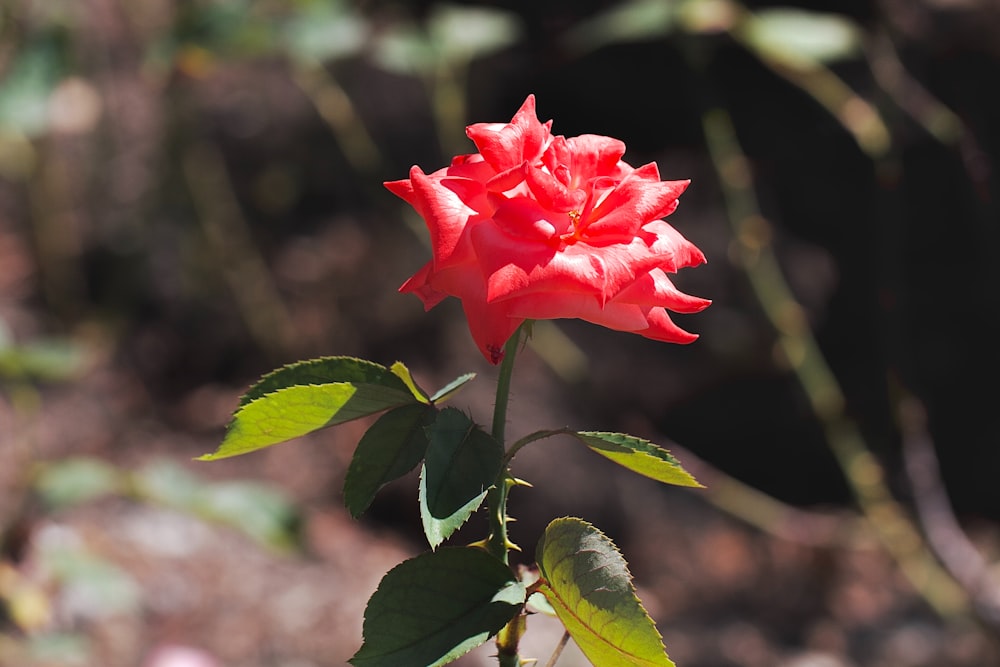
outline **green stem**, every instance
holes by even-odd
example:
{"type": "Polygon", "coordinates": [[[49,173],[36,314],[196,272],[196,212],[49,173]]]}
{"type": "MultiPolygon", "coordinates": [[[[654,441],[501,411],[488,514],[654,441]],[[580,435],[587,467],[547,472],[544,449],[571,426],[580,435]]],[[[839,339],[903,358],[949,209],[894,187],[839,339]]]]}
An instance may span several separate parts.
{"type": "Polygon", "coordinates": [[[564,632],[563,635],[549,660],[544,667],[555,667],[557,662],[569,640],[570,636],[568,632],[564,632]]]}
{"type": "MultiPolygon", "coordinates": [[[[504,465],[494,485],[488,494],[487,499],[489,518],[489,537],[486,545],[489,552],[506,564],[508,563],[508,546],[506,506],[511,480],[508,468],[504,465]]],[[[493,438],[503,446],[505,445],[505,430],[512,373],[517,350],[521,336],[523,325],[510,337],[505,346],[505,352],[499,371],[492,429],[493,438]]]]}
{"type": "MultiPolygon", "coordinates": [[[[508,468],[509,458],[505,458],[503,466],[493,486],[487,496],[489,528],[489,536],[487,540],[487,550],[505,564],[509,564],[508,551],[510,544],[507,533],[507,512],[506,507],[509,490],[514,483],[508,468]]],[[[505,430],[512,374],[516,355],[525,325],[521,325],[507,341],[497,380],[497,390],[492,427],[492,435],[501,446],[505,446],[505,430]]],[[[520,637],[524,630],[524,619],[519,613],[497,636],[498,662],[501,667],[519,667],[520,661],[517,648],[520,637]]]]}
{"type": "Polygon", "coordinates": [[[516,453],[522,448],[528,444],[535,441],[562,434],[574,434],[574,430],[567,428],[538,431],[525,436],[514,443],[507,449],[503,459],[503,464],[507,466],[516,453]]]}

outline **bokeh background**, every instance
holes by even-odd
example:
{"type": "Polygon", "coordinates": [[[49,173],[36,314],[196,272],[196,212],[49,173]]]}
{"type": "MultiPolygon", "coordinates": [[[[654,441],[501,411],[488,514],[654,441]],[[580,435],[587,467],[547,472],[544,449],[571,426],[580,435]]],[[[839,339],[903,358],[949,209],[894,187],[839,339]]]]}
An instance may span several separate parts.
{"type": "MultiPolygon", "coordinates": [[[[1000,195],[1000,5],[990,0],[897,0],[772,4],[714,0],[419,2],[307,0],[2,0],[0,18],[0,666],[321,667],[343,665],[360,644],[363,605],[386,570],[422,549],[414,474],[388,486],[360,522],[343,510],[340,487],[363,424],[352,423],[245,457],[208,464],[191,461],[216,447],[239,396],[260,374],[297,359],[335,353],[408,364],[423,386],[436,387],[469,370],[480,376],[454,403],[488,423],[495,373],[472,346],[458,305],[447,301],[429,313],[395,289],[429,257],[422,222],[381,186],[419,164],[428,172],[473,149],[463,133],[468,122],[507,121],[530,92],[557,134],[602,133],[625,140],[632,165],[656,160],[665,178],[694,181],[670,222],[705,251],[710,263],[677,276],[681,289],[715,300],[710,310],[677,321],[702,337],[690,347],[670,346],[576,322],[541,323],[516,368],[510,435],[559,426],[631,432],[669,447],[708,487],[703,490],[660,488],[558,438],[528,447],[515,462],[515,473],[536,485],[512,496],[513,535],[526,565],[548,520],[571,513],[596,523],[620,545],[673,659],[683,667],[982,667],[1000,664],[998,390],[1000,195]]],[[[530,621],[524,654],[547,660],[562,631],[538,615],[530,621]]],[[[457,539],[478,539],[486,525],[475,516],[457,539]]],[[[462,659],[462,665],[491,665],[487,646],[462,659]]],[[[586,664],[570,646],[558,666],[586,664]]]]}

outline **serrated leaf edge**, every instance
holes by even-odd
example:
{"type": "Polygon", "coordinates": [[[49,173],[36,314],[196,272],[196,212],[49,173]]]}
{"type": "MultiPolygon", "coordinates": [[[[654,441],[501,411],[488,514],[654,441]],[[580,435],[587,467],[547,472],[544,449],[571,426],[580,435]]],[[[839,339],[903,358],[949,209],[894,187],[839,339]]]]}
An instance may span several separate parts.
{"type": "MultiPolygon", "coordinates": [[[[654,634],[659,639],[664,656],[670,665],[675,667],[666,652],[662,635],[637,595],[634,579],[627,562],[617,545],[602,531],[591,523],[577,517],[565,516],[553,520],[548,525],[544,534],[557,522],[570,521],[582,524],[593,531],[609,545],[622,562],[632,598],[647,619],[654,634]]],[[[588,628],[592,627],[577,615],[563,600],[553,588],[543,573],[539,580],[538,590],[557,613],[559,608],[565,609],[580,625],[588,628]],[[546,595],[546,591],[550,591],[556,598],[556,604],[546,595]]],[[[659,667],[654,663],[637,656],[627,654],[601,634],[596,631],[592,631],[592,635],[621,655],[630,659],[636,659],[637,657],[653,667],[659,667]]],[[[567,627],[566,629],[572,638],[573,633],[567,627]]]]}

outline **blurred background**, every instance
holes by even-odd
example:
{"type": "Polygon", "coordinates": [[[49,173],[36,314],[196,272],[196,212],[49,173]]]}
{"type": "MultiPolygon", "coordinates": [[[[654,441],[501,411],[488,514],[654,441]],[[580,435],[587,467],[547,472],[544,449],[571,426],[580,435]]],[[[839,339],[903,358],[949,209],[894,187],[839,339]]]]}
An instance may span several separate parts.
{"type": "MultiPolygon", "coordinates": [[[[463,133],[468,122],[507,122],[530,92],[556,134],[602,133],[624,140],[633,166],[656,160],[665,179],[693,179],[670,223],[704,250],[710,262],[676,277],[682,290],[715,300],[710,310],[676,320],[702,337],[691,346],[668,346],[574,321],[540,323],[515,372],[509,435],[560,427],[631,432],[667,446],[708,488],[664,489],[558,438],[528,447],[513,472],[536,485],[512,495],[513,535],[526,565],[548,520],[571,513],[596,523],[620,545],[673,659],[682,667],[983,667],[1000,664],[998,378],[1000,197],[1000,5],[990,0],[897,0],[770,4],[715,0],[421,2],[301,0],[1,0],[0,28],[0,666],[323,667],[344,664],[360,644],[363,605],[387,569],[423,549],[413,474],[388,486],[361,521],[351,521],[340,500],[344,472],[366,423],[352,423],[241,458],[198,464],[190,459],[215,449],[241,393],[265,371],[313,355],[356,355],[386,364],[402,359],[426,388],[473,370],[480,376],[454,403],[488,424],[495,371],[480,357],[452,300],[429,312],[395,289],[430,257],[422,220],[381,186],[419,163],[428,173],[473,148],[463,133]]],[[[531,617],[524,655],[547,659],[562,632],[549,618],[531,617]]],[[[486,524],[476,515],[457,540],[481,538],[486,524]]],[[[463,659],[462,665],[492,665],[488,645],[463,659]]],[[[558,665],[586,665],[570,647],[558,665]]]]}

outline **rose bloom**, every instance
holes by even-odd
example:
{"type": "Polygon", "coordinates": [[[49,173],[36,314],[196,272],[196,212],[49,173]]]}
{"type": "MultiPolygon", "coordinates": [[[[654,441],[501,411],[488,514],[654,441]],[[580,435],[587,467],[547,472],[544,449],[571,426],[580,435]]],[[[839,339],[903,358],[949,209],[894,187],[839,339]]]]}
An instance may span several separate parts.
{"type": "Polygon", "coordinates": [[[486,359],[495,365],[502,359],[505,342],[525,319],[576,318],[661,341],[686,344],[698,338],[675,325],[666,310],[689,314],[706,308],[710,301],[681,293],[667,275],[705,261],[702,252],[662,219],[673,212],[689,181],[661,181],[655,162],[636,168],[623,161],[624,142],[594,134],[568,138],[550,134],[552,122],[540,123],[536,116],[534,96],[529,96],[509,124],[480,123],[469,126],[466,131],[480,152],[454,157],[450,166],[428,174],[412,166],[409,179],[387,182],[386,187],[414,207],[428,225],[434,257],[399,289],[416,294],[428,310],[450,295],[461,300],[473,338],[486,359]]]}

